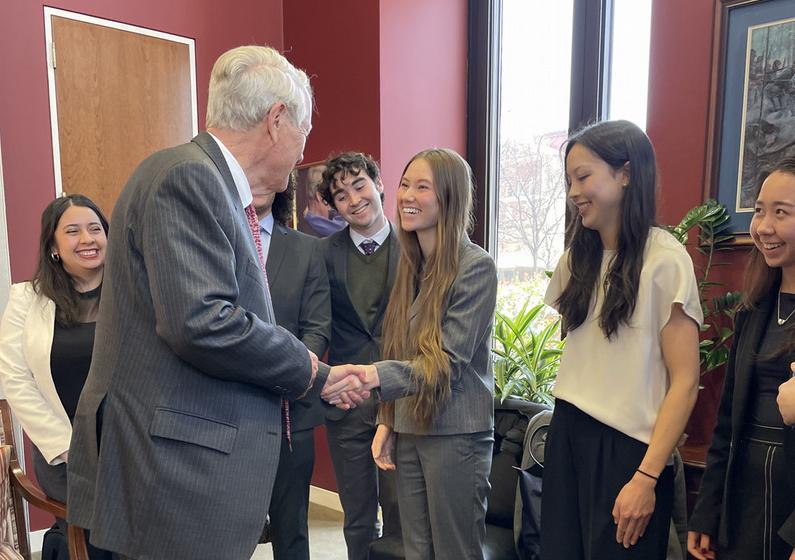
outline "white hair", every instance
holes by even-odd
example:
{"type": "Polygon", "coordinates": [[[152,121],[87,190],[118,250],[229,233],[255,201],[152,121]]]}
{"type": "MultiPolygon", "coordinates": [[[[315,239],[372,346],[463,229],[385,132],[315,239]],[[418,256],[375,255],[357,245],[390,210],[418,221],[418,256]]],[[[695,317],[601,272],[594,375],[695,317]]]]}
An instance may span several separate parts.
{"type": "Polygon", "coordinates": [[[234,48],[222,54],[214,64],[210,78],[206,124],[206,128],[224,128],[239,131],[248,131],[258,124],[275,104],[281,102],[285,104],[296,125],[300,126],[310,118],[312,107],[312,90],[306,73],[295,67],[282,55],[271,47],[251,45],[234,48]]]}

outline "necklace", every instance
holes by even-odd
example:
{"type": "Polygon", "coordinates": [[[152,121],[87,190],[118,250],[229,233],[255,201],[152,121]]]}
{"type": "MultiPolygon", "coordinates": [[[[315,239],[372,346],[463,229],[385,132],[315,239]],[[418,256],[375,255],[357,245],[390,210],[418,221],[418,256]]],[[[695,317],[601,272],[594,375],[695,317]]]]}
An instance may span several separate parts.
{"type": "Polygon", "coordinates": [[[780,307],[781,294],[781,290],[779,288],[777,303],[777,324],[780,326],[785,324],[795,313],[795,309],[792,310],[785,318],[781,318],[780,307]]]}

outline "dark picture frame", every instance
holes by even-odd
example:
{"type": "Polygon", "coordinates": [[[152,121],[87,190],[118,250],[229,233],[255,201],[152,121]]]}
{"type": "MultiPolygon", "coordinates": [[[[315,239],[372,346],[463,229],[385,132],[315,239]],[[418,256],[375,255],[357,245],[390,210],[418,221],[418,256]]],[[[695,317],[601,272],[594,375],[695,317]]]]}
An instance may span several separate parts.
{"type": "Polygon", "coordinates": [[[746,245],[751,243],[748,233],[755,200],[762,174],[774,163],[786,155],[795,155],[795,2],[791,0],[720,0],[715,7],[709,123],[711,133],[708,139],[705,172],[705,198],[714,198],[726,207],[730,218],[729,225],[735,244],[746,245]]]}
{"type": "Polygon", "coordinates": [[[293,227],[299,231],[317,237],[324,237],[344,227],[345,223],[337,215],[336,211],[315,194],[318,186],[322,180],[322,172],[326,169],[325,161],[316,161],[297,166],[294,170],[291,178],[295,192],[295,201],[293,213],[293,227]]]}

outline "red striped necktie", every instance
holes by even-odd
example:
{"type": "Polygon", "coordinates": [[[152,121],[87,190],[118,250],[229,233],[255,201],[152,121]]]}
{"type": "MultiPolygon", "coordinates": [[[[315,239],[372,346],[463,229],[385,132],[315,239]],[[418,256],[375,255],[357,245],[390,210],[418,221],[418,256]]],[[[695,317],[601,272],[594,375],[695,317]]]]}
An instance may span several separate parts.
{"type": "MultiPolygon", "coordinates": [[[[254,240],[260,265],[265,283],[266,290],[269,290],[266,268],[260,232],[260,226],[253,203],[244,208],[248,219],[248,223],[254,240]]],[[[282,414],[288,447],[292,453],[291,438],[291,427],[288,401],[282,397],[282,414]]]]}

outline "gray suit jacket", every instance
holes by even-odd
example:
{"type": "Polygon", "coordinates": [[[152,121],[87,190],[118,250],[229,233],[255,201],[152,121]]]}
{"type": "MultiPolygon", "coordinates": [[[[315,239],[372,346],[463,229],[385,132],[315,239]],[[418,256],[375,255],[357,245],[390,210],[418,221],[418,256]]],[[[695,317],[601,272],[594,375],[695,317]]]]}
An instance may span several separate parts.
{"type": "MultiPolygon", "coordinates": [[[[332,314],[332,332],[329,347],[329,364],[334,365],[350,363],[357,364],[369,364],[381,359],[381,345],[383,317],[394,282],[400,250],[394,226],[390,226],[390,233],[388,238],[389,260],[385,291],[375,324],[369,327],[363,323],[353,304],[348,287],[348,245],[350,237],[349,229],[346,228],[320,241],[322,252],[325,258],[331,292],[332,314]]],[[[335,407],[327,407],[327,418],[337,421],[347,413],[335,407]]]]}
{"type": "MultiPolygon", "coordinates": [[[[318,239],[275,222],[268,252],[266,267],[275,316],[277,324],[287,329],[321,359],[326,351],[331,333],[331,307],[328,278],[318,239]]],[[[325,408],[316,394],[290,403],[291,428],[295,431],[307,429],[323,423],[325,419],[325,408]]]]}
{"type": "Polygon", "coordinates": [[[189,143],[151,155],[136,169],[120,196],[113,213],[92,364],[75,418],[69,465],[69,522],[92,530],[91,539],[97,546],[139,559],[250,559],[264,523],[281,448],[281,397],[295,398],[308,387],[311,366],[304,346],[285,329],[277,327],[245,214],[228,168],[216,143],[204,132],[189,143]]]}
{"type": "MultiPolygon", "coordinates": [[[[400,398],[412,393],[411,367],[409,362],[388,360],[376,363],[381,384],[380,393],[382,400],[396,400],[394,427],[395,432],[435,435],[464,434],[485,431],[493,428],[493,400],[494,384],[491,351],[491,342],[496,302],[497,282],[496,268],[493,260],[484,250],[465,238],[461,245],[459,271],[449,291],[442,318],[442,346],[450,361],[451,371],[451,398],[436,414],[430,430],[424,431],[414,422],[407,404],[400,398]]],[[[419,310],[419,301],[415,300],[410,312],[413,320],[419,310]]]]}

